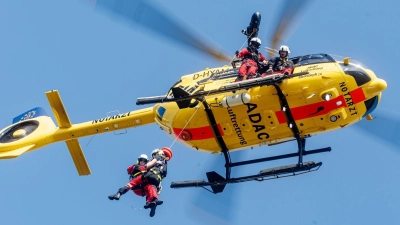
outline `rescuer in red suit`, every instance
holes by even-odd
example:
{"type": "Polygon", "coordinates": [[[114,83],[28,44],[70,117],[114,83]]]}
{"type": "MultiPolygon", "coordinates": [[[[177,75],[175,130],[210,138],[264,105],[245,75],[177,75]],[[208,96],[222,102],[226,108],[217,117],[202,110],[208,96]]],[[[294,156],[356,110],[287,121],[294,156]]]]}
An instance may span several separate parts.
{"type": "Polygon", "coordinates": [[[161,149],[155,149],[152,153],[153,158],[149,162],[147,155],[143,154],[139,156],[136,163],[128,167],[127,171],[130,175],[132,179],[124,187],[120,188],[116,194],[107,197],[111,200],[119,200],[120,196],[131,190],[136,194],[140,196],[146,196],[146,203],[144,207],[146,209],[151,208],[150,215],[152,218],[155,214],[155,210],[157,205],[161,205],[164,201],[158,199],[158,192],[161,191],[161,182],[164,177],[166,177],[167,171],[167,162],[172,156],[172,151],[168,148],[163,148],[161,149]]]}
{"type": "Polygon", "coordinates": [[[240,81],[254,78],[258,69],[258,65],[262,62],[262,63],[266,64],[267,62],[264,56],[258,50],[261,45],[261,41],[259,38],[255,37],[256,38],[252,38],[250,42],[248,47],[241,50],[237,55],[238,58],[242,58],[242,63],[239,69],[238,76],[236,80],[236,81],[240,81]]]}

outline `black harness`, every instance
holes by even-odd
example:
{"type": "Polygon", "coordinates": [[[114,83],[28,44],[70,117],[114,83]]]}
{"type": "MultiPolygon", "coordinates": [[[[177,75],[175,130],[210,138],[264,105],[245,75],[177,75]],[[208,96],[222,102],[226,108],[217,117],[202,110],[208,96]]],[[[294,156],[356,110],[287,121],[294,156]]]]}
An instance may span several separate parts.
{"type": "Polygon", "coordinates": [[[257,51],[259,50],[253,50],[252,48],[248,47],[247,46],[247,50],[252,54],[247,54],[242,58],[245,59],[250,59],[256,62],[257,62],[258,65],[259,63],[259,61],[261,56],[259,52],[257,51]]]}

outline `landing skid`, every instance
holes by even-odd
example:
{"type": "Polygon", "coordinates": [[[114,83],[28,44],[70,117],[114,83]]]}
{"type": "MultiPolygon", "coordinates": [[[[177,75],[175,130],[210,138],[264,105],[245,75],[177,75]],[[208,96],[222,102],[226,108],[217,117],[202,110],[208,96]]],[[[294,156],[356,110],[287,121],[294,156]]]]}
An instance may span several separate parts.
{"type": "MultiPolygon", "coordinates": [[[[331,151],[330,147],[320,149],[307,151],[303,150],[302,154],[296,153],[281,155],[270,157],[238,162],[233,163],[229,161],[226,165],[226,176],[225,178],[220,175],[214,171],[206,173],[208,179],[208,183],[204,180],[195,180],[176,182],[171,182],[171,188],[205,187],[210,186],[212,190],[206,189],[215,194],[222,192],[227,184],[244,182],[249,181],[259,181],[259,182],[268,180],[300,175],[307,173],[313,172],[318,170],[322,164],[322,162],[308,161],[310,162],[302,162],[302,156],[307,155],[331,151]],[[277,167],[261,170],[258,174],[254,175],[240,177],[234,178],[230,178],[230,173],[232,167],[245,165],[268,161],[276,160],[293,157],[298,156],[300,163],[277,167]]],[[[302,142],[305,143],[305,139],[302,139],[302,142]]],[[[227,152],[228,156],[229,159],[229,152],[227,152]]]]}
{"type": "Polygon", "coordinates": [[[294,176],[316,171],[320,168],[323,162],[316,162],[312,161],[303,163],[303,156],[313,154],[332,151],[330,147],[306,151],[305,148],[305,137],[301,137],[300,132],[295,121],[285,96],[279,87],[276,83],[272,84],[276,89],[279,97],[282,109],[285,114],[287,120],[287,124],[291,129],[298,145],[298,152],[289,154],[257,159],[232,163],[230,157],[228,150],[216,124],[215,119],[211,110],[205,101],[202,101],[209,120],[213,129],[216,139],[224,154],[226,171],[225,178],[214,171],[206,173],[207,174],[208,182],[204,180],[195,180],[176,182],[171,182],[171,188],[203,187],[210,186],[212,190],[206,189],[215,194],[222,192],[227,184],[251,181],[262,181],[281,178],[290,176],[294,176]],[[298,157],[298,163],[290,165],[261,170],[259,174],[235,178],[230,177],[232,167],[245,165],[288,158],[292,157],[298,157]]]}

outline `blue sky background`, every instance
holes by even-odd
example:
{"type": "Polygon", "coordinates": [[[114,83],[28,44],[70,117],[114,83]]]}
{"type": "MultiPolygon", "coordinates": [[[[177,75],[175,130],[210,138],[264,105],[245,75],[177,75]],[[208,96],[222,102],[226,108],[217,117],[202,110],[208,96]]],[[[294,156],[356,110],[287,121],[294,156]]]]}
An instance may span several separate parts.
{"type": "MultiPolygon", "coordinates": [[[[169,189],[170,182],[175,181],[206,178],[205,172],[215,169],[215,164],[219,162],[218,171],[223,172],[223,157],[194,151],[177,144],[173,146],[174,156],[169,165],[169,175],[164,182],[164,190],[160,197],[166,202],[159,207],[155,218],[149,218],[147,210],[133,210],[131,206],[141,208],[146,201],[128,192],[119,202],[107,200],[107,196],[114,193],[127,182],[126,167],[135,162],[137,156],[158,147],[171,145],[172,140],[155,125],[130,129],[123,135],[105,134],[79,139],[92,171],[92,175],[79,178],[65,143],[57,143],[12,160],[0,160],[0,199],[1,224],[98,224],[123,224],[134,223],[161,224],[290,224],[313,225],[398,224],[400,203],[400,144],[391,144],[358,129],[354,126],[316,136],[307,140],[307,149],[331,146],[332,152],[309,156],[304,159],[324,162],[318,172],[302,176],[259,183],[250,182],[228,186],[223,194],[214,195],[201,189],[169,189]]],[[[72,123],[81,123],[106,116],[107,112],[115,110],[122,112],[143,108],[135,105],[136,98],[163,94],[183,75],[222,64],[202,54],[180,46],[140,27],[119,20],[81,0],[58,1],[44,0],[30,1],[0,1],[0,89],[0,127],[8,126],[14,116],[40,105],[53,117],[44,92],[54,89],[59,90],[72,123]]],[[[365,0],[336,0],[332,1],[315,1],[309,5],[296,31],[284,44],[289,45],[293,56],[311,53],[330,53],[354,58],[371,68],[379,77],[387,81],[388,87],[376,112],[391,115],[394,121],[399,121],[399,89],[398,62],[400,33],[398,26],[400,22],[399,1],[391,0],[382,2],[365,0]]],[[[192,29],[208,37],[232,54],[241,47],[245,40],[240,31],[248,26],[252,13],[260,11],[262,18],[259,35],[266,47],[280,1],[245,1],[227,0],[213,1],[153,0],[156,4],[192,29]]],[[[259,147],[231,154],[234,159],[250,159],[297,151],[295,142],[271,147],[259,147]]],[[[378,119],[372,122],[361,121],[370,131],[388,136],[399,143],[399,129],[392,122],[381,124],[378,119]]],[[[295,163],[295,158],[234,169],[233,176],[258,173],[261,169],[295,163]]]]}

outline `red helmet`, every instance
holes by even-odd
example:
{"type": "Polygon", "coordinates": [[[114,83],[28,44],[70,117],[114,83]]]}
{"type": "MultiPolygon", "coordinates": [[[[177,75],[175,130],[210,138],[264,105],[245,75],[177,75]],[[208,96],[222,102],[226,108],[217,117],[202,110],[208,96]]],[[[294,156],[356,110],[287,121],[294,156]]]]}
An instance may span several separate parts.
{"type": "Polygon", "coordinates": [[[167,147],[165,147],[161,148],[161,149],[166,157],[167,157],[166,160],[168,161],[172,158],[173,154],[171,149],[167,147]]]}

